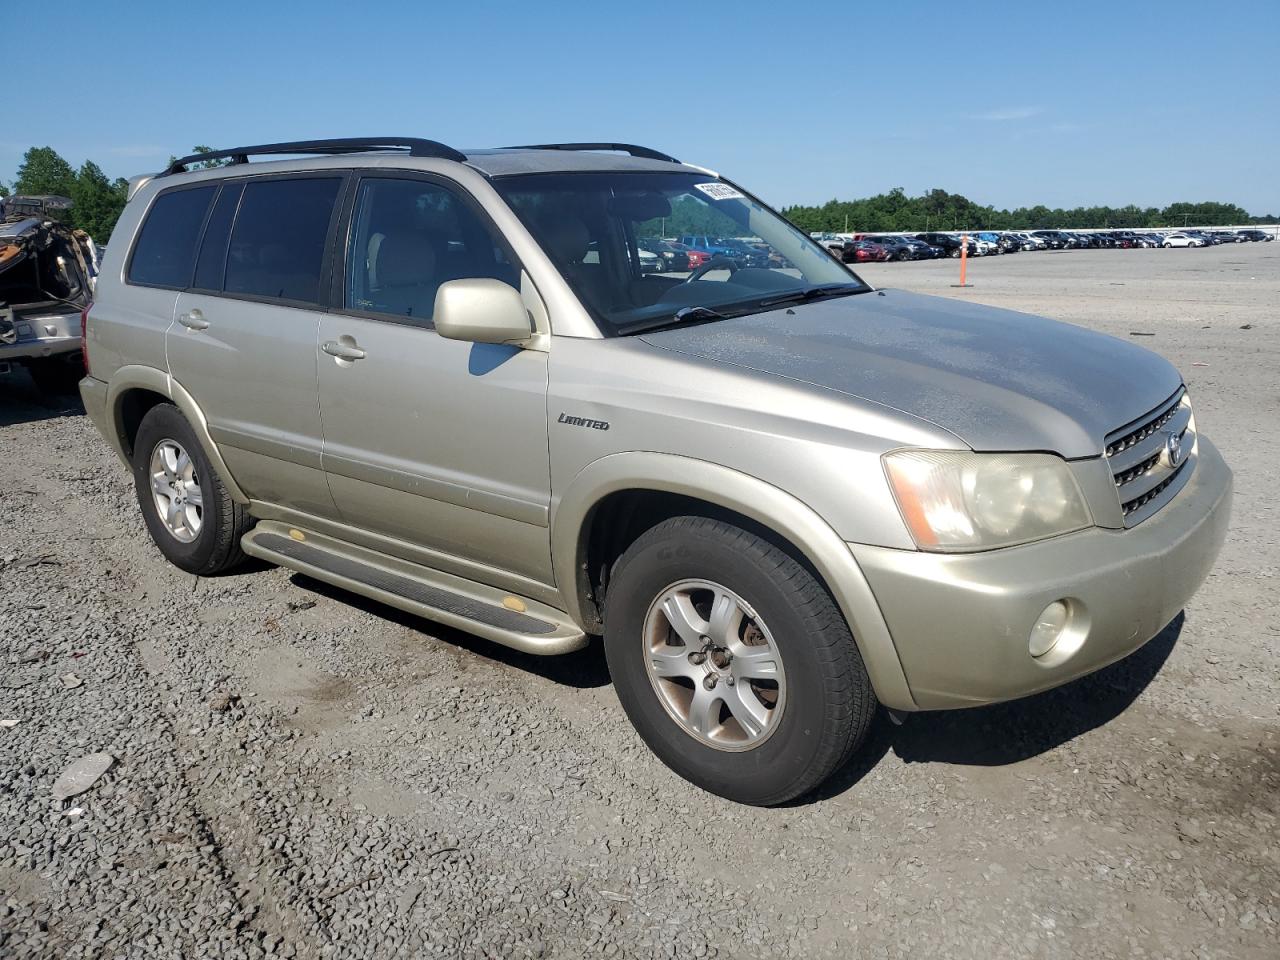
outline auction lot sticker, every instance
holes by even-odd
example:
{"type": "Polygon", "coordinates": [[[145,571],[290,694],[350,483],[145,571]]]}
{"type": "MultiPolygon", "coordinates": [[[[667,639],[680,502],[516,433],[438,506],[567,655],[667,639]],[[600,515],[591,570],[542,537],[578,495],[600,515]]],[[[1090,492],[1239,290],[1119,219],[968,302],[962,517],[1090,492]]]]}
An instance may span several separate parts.
{"type": "Polygon", "coordinates": [[[743,194],[735,188],[723,183],[714,182],[693,185],[697,189],[713,200],[722,200],[743,198],[743,194]]]}

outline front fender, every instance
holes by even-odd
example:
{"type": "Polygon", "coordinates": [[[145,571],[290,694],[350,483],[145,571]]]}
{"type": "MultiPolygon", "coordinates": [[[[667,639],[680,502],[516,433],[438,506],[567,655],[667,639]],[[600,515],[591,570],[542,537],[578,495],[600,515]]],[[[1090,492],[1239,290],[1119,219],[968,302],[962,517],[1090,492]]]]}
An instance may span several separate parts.
{"type": "Polygon", "coordinates": [[[206,418],[193,397],[168,373],[153,367],[127,364],[114,372],[108,385],[106,401],[107,439],[127,466],[130,462],[126,446],[122,414],[123,397],[131,390],[139,389],[161,394],[175,404],[187,419],[225,487],[235,501],[247,505],[248,498],[237,484],[209,433],[206,418]]]}
{"type": "Polygon", "coordinates": [[[587,523],[594,508],[608,495],[629,489],[665,492],[699,499],[747,516],[786,539],[801,552],[825,582],[841,610],[857,642],[879,700],[887,706],[905,710],[917,710],[895,648],[872,591],[847,545],[818,514],[784,490],[732,469],[697,459],[652,452],[617,453],[595,460],[580,471],[552,505],[551,526],[553,571],[569,614],[580,624],[585,622],[577,585],[579,568],[585,561],[587,523]]]}

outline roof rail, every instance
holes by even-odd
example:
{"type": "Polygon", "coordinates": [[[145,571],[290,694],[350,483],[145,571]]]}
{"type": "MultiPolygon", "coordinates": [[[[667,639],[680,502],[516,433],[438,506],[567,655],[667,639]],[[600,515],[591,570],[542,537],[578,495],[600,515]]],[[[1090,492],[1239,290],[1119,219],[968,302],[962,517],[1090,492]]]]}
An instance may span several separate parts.
{"type": "Polygon", "coordinates": [[[467,159],[464,154],[440,142],[419,138],[395,137],[361,137],[288,142],[239,147],[231,149],[198,153],[173,160],[161,176],[184,172],[189,164],[229,158],[233,164],[247,163],[250,156],[292,154],[336,155],[388,149],[407,148],[409,157],[432,157],[462,162],[467,159]]]}
{"type": "Polygon", "coordinates": [[[632,144],[618,143],[555,143],[514,146],[506,149],[526,149],[549,150],[578,151],[615,151],[627,153],[635,157],[644,158],[673,163],[681,163],[677,159],[671,156],[649,148],[632,144]]]}

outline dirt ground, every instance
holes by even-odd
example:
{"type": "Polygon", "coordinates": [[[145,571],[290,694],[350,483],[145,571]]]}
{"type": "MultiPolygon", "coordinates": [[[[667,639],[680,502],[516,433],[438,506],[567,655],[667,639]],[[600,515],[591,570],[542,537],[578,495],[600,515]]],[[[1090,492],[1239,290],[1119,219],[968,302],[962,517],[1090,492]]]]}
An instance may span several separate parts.
{"type": "Polygon", "coordinates": [[[651,757],[619,710],[598,648],[551,661],[529,658],[266,566],[201,581],[165,564],[146,536],[127,476],[73,401],[42,400],[22,374],[0,379],[0,721],[19,721],[0,730],[0,956],[458,957],[917,957],[1276,958],[1280,941],[1280,594],[1276,464],[1280,462],[1280,242],[1194,249],[1025,253],[970,262],[971,288],[958,290],[955,261],[878,265],[861,271],[871,282],[1035,312],[1137,340],[1177,363],[1191,389],[1199,429],[1214,439],[1237,474],[1232,532],[1214,572],[1180,618],[1128,660],[1062,689],[1001,707],[913,716],[899,728],[882,718],[868,747],[816,795],[774,811],[737,807],[688,787],[651,757]],[[116,764],[86,795],[58,803],[49,789],[68,762],[101,750],[116,764]]]}

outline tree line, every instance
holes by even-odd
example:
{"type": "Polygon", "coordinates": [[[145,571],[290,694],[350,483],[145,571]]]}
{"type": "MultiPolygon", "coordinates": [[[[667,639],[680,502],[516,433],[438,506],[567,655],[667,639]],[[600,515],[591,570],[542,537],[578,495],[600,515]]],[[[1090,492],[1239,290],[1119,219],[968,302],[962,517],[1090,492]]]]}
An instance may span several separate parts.
{"type": "MultiPolygon", "coordinates": [[[[1118,208],[1101,206],[1051,209],[1042,205],[1005,210],[978,204],[963,196],[936,189],[917,197],[908,197],[902,188],[895,187],[886,194],[855,200],[832,200],[820,206],[785,206],[781,213],[806,232],[921,232],[933,230],[993,230],[1179,227],[1187,224],[1204,226],[1276,222],[1275,216],[1252,217],[1239,205],[1215,202],[1175,202],[1163,208],[1128,206],[1118,208]]],[[[50,146],[28,148],[10,188],[0,182],[0,194],[50,194],[70,197],[74,207],[64,215],[72,225],[84,230],[99,243],[105,244],[126,203],[128,186],[125,178],[108,179],[96,162],[86,160],[77,170],[50,146]]],[[[723,216],[698,203],[676,201],[671,218],[652,221],[642,235],[716,234],[733,231],[723,216]]],[[[220,165],[224,160],[191,166],[195,168],[220,165]]],[[[208,152],[208,146],[195,146],[191,153],[208,152]]]]}
{"type": "Polygon", "coordinates": [[[98,243],[105,243],[126,202],[128,185],[124,178],[110,180],[96,163],[87,160],[77,170],[52,148],[47,146],[28,148],[18,168],[16,178],[10,188],[0,184],[0,195],[56,195],[70,198],[73,202],[72,208],[59,216],[74,226],[84,230],[98,243]]]}
{"type": "Polygon", "coordinates": [[[1103,206],[1051,209],[1042,205],[1005,210],[978,204],[963,196],[936,189],[915,197],[907,196],[903,188],[893,188],[889,193],[850,201],[832,200],[820,206],[797,205],[783,208],[781,213],[803,230],[837,232],[924,232],[929,231],[1119,228],[1203,226],[1275,222],[1275,216],[1253,217],[1236,204],[1214,202],[1177,202],[1161,208],[1131,205],[1119,208],[1103,206]]]}
{"type": "MultiPolygon", "coordinates": [[[[72,208],[59,216],[71,225],[85,231],[99,244],[106,244],[127,201],[128,183],[125,178],[109,179],[94,161],[85,161],[77,170],[51,147],[31,147],[26,151],[18,168],[16,178],[10,187],[0,183],[0,197],[11,195],[53,195],[67,197],[73,201],[72,208]]],[[[193,164],[192,169],[220,165],[216,162],[193,164]]],[[[191,153],[208,152],[210,147],[196,146],[191,153]]]]}

